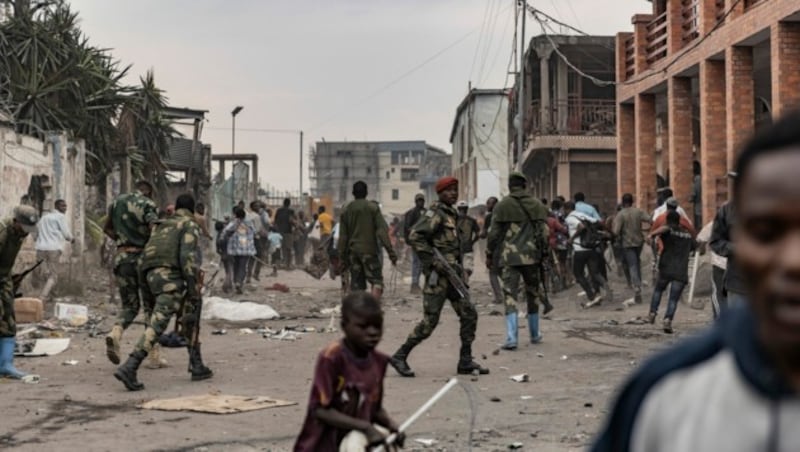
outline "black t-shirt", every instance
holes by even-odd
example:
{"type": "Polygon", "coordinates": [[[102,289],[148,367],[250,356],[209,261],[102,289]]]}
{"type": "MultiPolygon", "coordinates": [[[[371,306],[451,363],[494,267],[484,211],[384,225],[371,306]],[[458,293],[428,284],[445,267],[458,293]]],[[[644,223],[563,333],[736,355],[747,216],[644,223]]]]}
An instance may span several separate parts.
{"type": "Polygon", "coordinates": [[[688,266],[690,253],[695,249],[696,243],[689,231],[682,227],[678,227],[670,230],[661,235],[663,246],[663,250],[659,260],[659,274],[661,278],[671,280],[688,283],[688,266]]]}
{"type": "Polygon", "coordinates": [[[294,216],[294,212],[291,208],[285,207],[281,207],[276,211],[275,218],[275,226],[279,232],[284,234],[292,232],[292,219],[294,216]]]}

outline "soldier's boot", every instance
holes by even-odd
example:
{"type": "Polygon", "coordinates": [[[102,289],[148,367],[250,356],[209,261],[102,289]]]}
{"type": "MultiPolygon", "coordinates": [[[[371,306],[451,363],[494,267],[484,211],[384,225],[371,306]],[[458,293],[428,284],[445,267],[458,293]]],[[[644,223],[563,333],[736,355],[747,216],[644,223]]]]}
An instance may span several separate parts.
{"type": "Polygon", "coordinates": [[[147,352],[140,350],[136,350],[130,354],[126,362],[116,370],[114,374],[115,378],[122,382],[129,391],[136,391],[144,389],[144,385],[138,381],[137,376],[138,369],[142,362],[147,357],[147,352]]]}
{"type": "Polygon", "coordinates": [[[13,360],[16,338],[14,337],[2,337],[0,340],[0,377],[7,377],[15,379],[20,379],[27,375],[27,374],[16,369],[13,364],[13,360]]]}
{"type": "Polygon", "coordinates": [[[106,347],[106,353],[109,360],[114,364],[120,364],[120,342],[123,331],[122,325],[114,325],[110,333],[105,337],[106,347]]]}
{"type": "Polygon", "coordinates": [[[415,372],[411,369],[406,360],[413,347],[405,343],[389,358],[389,363],[402,377],[415,377],[415,372]]]}
{"type": "Polygon", "coordinates": [[[213,376],[213,371],[204,364],[202,358],[200,347],[200,344],[193,346],[187,346],[189,354],[189,363],[188,372],[191,372],[191,381],[199,381],[209,379],[213,376]]]}
{"type": "Polygon", "coordinates": [[[545,297],[543,301],[542,301],[544,308],[542,315],[546,315],[554,309],[554,307],[549,300],[545,297]]]}
{"type": "Polygon", "coordinates": [[[536,344],[541,342],[543,337],[539,329],[539,314],[538,313],[534,314],[528,314],[527,318],[531,339],[531,344],[536,344]]]}
{"type": "Polygon", "coordinates": [[[516,312],[506,315],[506,324],[507,334],[505,343],[500,347],[505,350],[516,350],[518,343],[518,314],[516,312]]]}
{"type": "Polygon", "coordinates": [[[473,360],[471,349],[471,344],[462,344],[461,349],[459,362],[457,366],[457,374],[472,374],[476,373],[482,375],[489,374],[489,369],[481,367],[480,365],[473,360]]]}
{"type": "Polygon", "coordinates": [[[156,343],[153,347],[151,351],[148,355],[147,362],[145,366],[149,369],[156,369],[168,367],[168,363],[166,359],[161,356],[160,351],[160,345],[156,343]]]}
{"type": "Polygon", "coordinates": [[[383,293],[383,289],[381,288],[373,287],[371,291],[371,293],[376,300],[380,301],[383,293]]]}

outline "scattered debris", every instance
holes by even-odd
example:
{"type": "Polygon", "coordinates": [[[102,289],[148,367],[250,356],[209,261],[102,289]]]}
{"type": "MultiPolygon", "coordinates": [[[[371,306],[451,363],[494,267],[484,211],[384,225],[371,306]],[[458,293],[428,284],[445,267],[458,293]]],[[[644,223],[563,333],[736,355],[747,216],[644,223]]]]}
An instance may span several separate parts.
{"type": "Polygon", "coordinates": [[[426,447],[430,447],[438,443],[438,441],[434,439],[421,438],[418,438],[414,439],[414,442],[418,443],[426,447]]]}
{"type": "Polygon", "coordinates": [[[523,445],[523,443],[521,442],[513,442],[507,447],[511,450],[515,450],[522,449],[523,445]]]}
{"type": "Polygon", "coordinates": [[[17,349],[14,354],[17,356],[31,357],[46,356],[53,356],[61,353],[69,348],[70,342],[70,338],[54,338],[52,339],[36,339],[32,341],[22,341],[17,343],[17,349]]]}
{"type": "Polygon", "coordinates": [[[537,351],[536,356],[540,358],[544,358],[544,354],[540,353],[542,352],[538,352],[537,351]]]}
{"type": "Polygon", "coordinates": [[[210,333],[213,335],[225,335],[227,334],[227,330],[225,329],[217,329],[219,330],[214,330],[210,333]]]}
{"type": "Polygon", "coordinates": [[[69,322],[71,326],[81,326],[88,322],[89,317],[88,308],[85,306],[76,304],[60,303],[55,303],[54,316],[60,320],[69,322]]]}
{"type": "Polygon", "coordinates": [[[641,325],[646,324],[647,322],[648,321],[640,316],[638,316],[634,318],[624,322],[624,324],[641,325]]]}
{"type": "Polygon", "coordinates": [[[530,381],[530,378],[528,374],[518,374],[520,375],[515,375],[510,377],[511,380],[515,382],[521,383],[530,381]]]}
{"type": "Polygon", "coordinates": [[[492,402],[501,402],[501,399],[500,398],[495,396],[496,397],[491,397],[490,400],[492,402]]]}
{"type": "Polygon", "coordinates": [[[527,395],[520,396],[520,399],[523,400],[529,400],[533,399],[533,396],[528,395],[527,395]]]}
{"type": "Polygon", "coordinates": [[[585,402],[587,403],[584,403],[584,407],[589,408],[593,407],[593,403],[589,402],[585,402]]]}
{"type": "Polygon", "coordinates": [[[500,354],[500,349],[499,348],[495,349],[492,353],[495,357],[496,356],[500,354]]]}
{"type": "Polygon", "coordinates": [[[14,309],[16,322],[19,324],[40,322],[43,318],[43,304],[41,299],[35,298],[16,298],[14,301],[14,309]]]}
{"type": "Polygon", "coordinates": [[[41,381],[39,380],[41,379],[39,375],[32,374],[26,375],[21,378],[21,381],[26,384],[37,384],[41,381]]]}
{"type": "Polygon", "coordinates": [[[76,366],[79,362],[80,361],[74,360],[67,360],[62,362],[62,365],[69,366],[76,366]]]}
{"type": "Polygon", "coordinates": [[[342,306],[338,305],[336,307],[330,308],[326,308],[319,311],[320,314],[326,315],[333,314],[337,315],[341,315],[341,307],[342,306]]]}
{"type": "Polygon", "coordinates": [[[230,414],[269,408],[290,406],[297,404],[294,402],[274,399],[261,396],[229,396],[218,394],[208,394],[204,395],[182,397],[171,399],[158,399],[144,403],[138,407],[145,409],[153,409],[167,411],[188,411],[219,414],[230,414]]]}
{"type": "Polygon", "coordinates": [[[289,293],[290,291],[289,287],[283,284],[279,283],[274,283],[273,285],[264,289],[270,291],[270,290],[274,291],[278,291],[284,293],[289,293]]]}
{"type": "Polygon", "coordinates": [[[615,326],[619,325],[619,322],[615,320],[611,319],[609,320],[603,321],[601,324],[604,326],[615,326]]]}
{"type": "Polygon", "coordinates": [[[208,297],[204,299],[202,314],[202,318],[206,320],[216,319],[220,320],[235,321],[270,320],[280,316],[274,309],[267,305],[250,302],[239,302],[219,297],[208,297]]]}
{"type": "Polygon", "coordinates": [[[497,310],[493,310],[489,312],[489,316],[501,316],[504,314],[497,310]]]}
{"type": "Polygon", "coordinates": [[[563,355],[559,358],[563,361],[567,360],[568,358],[568,356],[567,355],[563,355]]]}
{"type": "Polygon", "coordinates": [[[252,329],[248,328],[242,328],[237,332],[241,335],[247,335],[254,334],[254,332],[252,329]]]}

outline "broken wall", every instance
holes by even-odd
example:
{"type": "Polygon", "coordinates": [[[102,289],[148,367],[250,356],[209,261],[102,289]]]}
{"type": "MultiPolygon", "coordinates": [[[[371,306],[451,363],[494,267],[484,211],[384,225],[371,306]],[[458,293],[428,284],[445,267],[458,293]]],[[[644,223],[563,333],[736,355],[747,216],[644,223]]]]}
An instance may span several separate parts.
{"type": "MultiPolygon", "coordinates": [[[[9,218],[13,213],[14,207],[22,203],[34,205],[44,213],[53,209],[55,200],[64,199],[68,205],[67,216],[69,227],[75,238],[74,244],[66,244],[62,258],[62,262],[68,262],[71,256],[73,262],[81,262],[85,243],[85,147],[83,141],[70,141],[65,134],[51,134],[44,142],[33,137],[18,134],[9,128],[0,126],[0,218],[9,218]]],[[[29,236],[25,243],[16,264],[16,268],[26,267],[35,261],[34,238],[29,236]]],[[[78,276],[82,266],[76,264],[73,277],[78,276]]]]}

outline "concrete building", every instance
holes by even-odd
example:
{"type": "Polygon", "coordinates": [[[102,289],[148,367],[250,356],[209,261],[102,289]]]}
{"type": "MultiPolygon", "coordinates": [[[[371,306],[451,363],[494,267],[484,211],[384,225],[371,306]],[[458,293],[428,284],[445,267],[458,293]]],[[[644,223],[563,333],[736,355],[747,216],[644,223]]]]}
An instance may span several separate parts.
{"type": "Polygon", "coordinates": [[[471,89],[457,108],[450,136],[450,142],[452,146],[452,171],[454,176],[459,179],[459,200],[465,200],[472,206],[484,203],[489,196],[500,197],[508,193],[507,182],[509,170],[508,149],[508,91],[504,89],[471,89]]]}
{"type": "Polygon", "coordinates": [[[733,166],[739,150],[756,129],[800,103],[800,3],[796,0],[654,0],[649,13],[632,16],[633,32],[617,34],[617,85],[618,191],[635,193],[642,206],[653,207],[658,178],[669,184],[682,204],[687,205],[691,197],[693,178],[692,165],[694,160],[700,163],[702,196],[698,203],[704,223],[711,220],[717,208],[728,198],[729,184],[726,175],[733,166]]]}
{"type": "Polygon", "coordinates": [[[336,210],[352,199],[352,185],[357,181],[361,180],[367,183],[369,191],[368,198],[379,202],[385,215],[400,215],[413,206],[415,195],[429,185],[429,179],[435,176],[430,172],[436,168],[422,168],[423,162],[433,159],[437,156],[446,156],[444,151],[428,144],[424,141],[387,141],[383,142],[317,142],[311,153],[310,172],[312,183],[311,196],[316,197],[330,196],[336,210]]]}
{"type": "MultiPolygon", "coordinates": [[[[533,193],[549,200],[559,195],[569,198],[576,192],[585,192],[589,202],[598,204],[603,212],[613,212],[617,202],[616,174],[615,91],[613,84],[615,73],[614,37],[541,35],[531,39],[525,58],[525,143],[521,152],[517,151],[515,129],[508,138],[510,142],[510,158],[515,169],[523,172],[530,179],[533,193]]],[[[516,118],[517,99],[510,109],[510,118],[516,118]]],[[[519,92],[515,85],[514,93],[519,92]]]]}

